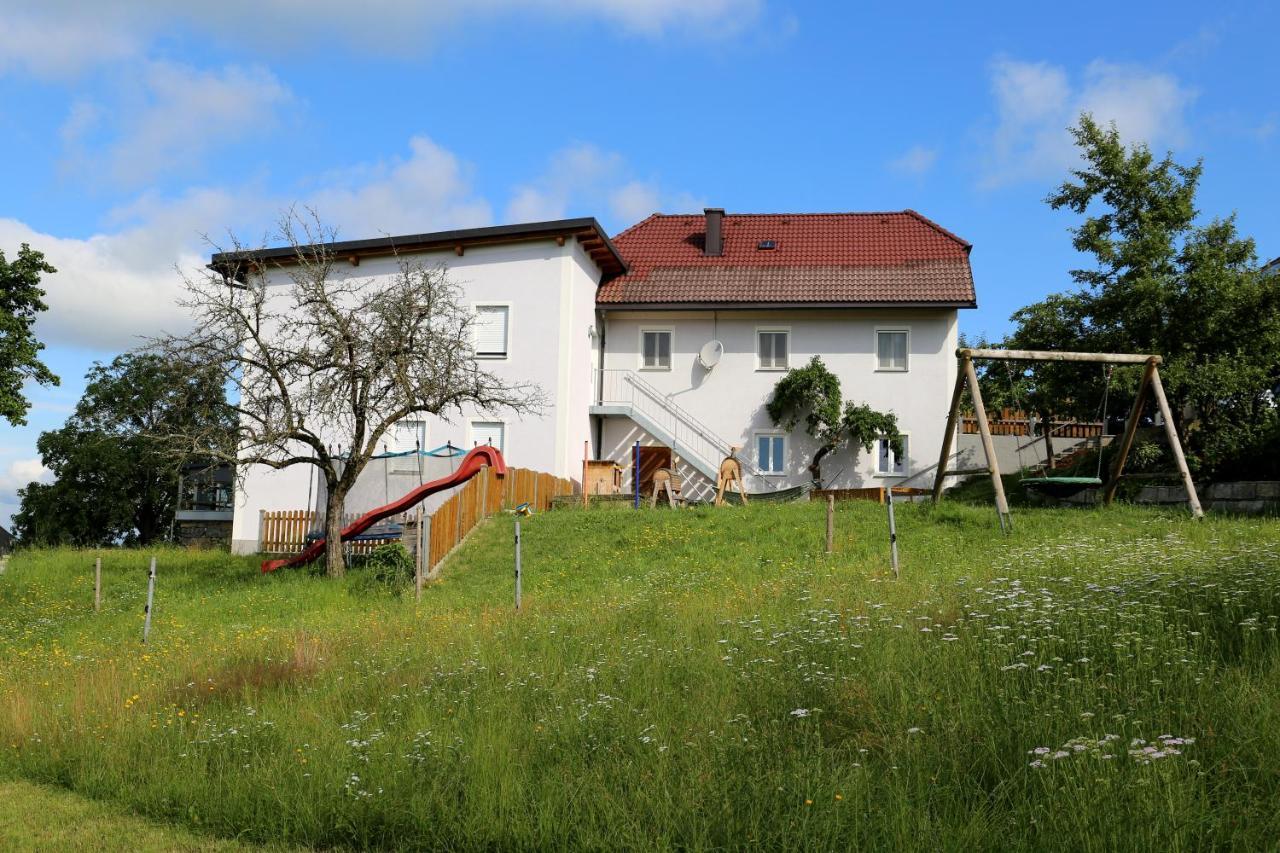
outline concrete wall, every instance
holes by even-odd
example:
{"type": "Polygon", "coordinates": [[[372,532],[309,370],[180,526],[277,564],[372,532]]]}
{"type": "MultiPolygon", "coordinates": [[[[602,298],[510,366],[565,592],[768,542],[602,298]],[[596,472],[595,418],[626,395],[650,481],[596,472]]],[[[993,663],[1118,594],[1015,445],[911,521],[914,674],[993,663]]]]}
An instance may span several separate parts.
{"type": "MultiPolygon", "coordinates": [[[[641,377],[730,443],[740,445],[754,459],[756,433],[776,431],[764,408],[781,371],[758,369],[756,334],[759,327],[788,329],[791,367],[803,366],[816,353],[841,380],[844,398],[895,412],[908,439],[908,476],[936,464],[956,373],[957,317],[956,310],[922,309],[810,309],[806,310],[638,312],[609,310],[606,315],[605,369],[641,370],[641,330],[672,329],[671,370],[642,370],[641,377]],[[875,333],[878,328],[909,329],[909,364],[906,372],[883,372],[876,369],[875,333]],[[703,344],[719,339],[726,349],[720,363],[710,370],[703,369],[696,357],[703,344]]],[[[823,473],[829,487],[843,488],[880,485],[886,479],[875,473],[875,455],[845,448],[823,459],[823,473]]],[[[785,474],[768,479],[780,487],[808,483],[807,465],[818,445],[800,428],[787,438],[785,474]]],[[[623,418],[607,418],[604,427],[603,457],[626,461],[625,445],[636,428],[623,418]]],[[[930,486],[933,476],[925,474],[911,485],[930,486]]],[[[752,490],[768,488],[764,483],[747,482],[752,490]]]]}
{"type": "MultiPolygon", "coordinates": [[[[551,239],[511,244],[469,247],[460,258],[451,251],[417,254],[415,260],[446,265],[454,281],[463,288],[463,304],[501,303],[509,306],[507,358],[481,360],[482,367],[508,382],[533,383],[544,393],[546,406],[543,412],[519,417],[509,414],[487,415],[471,409],[442,418],[427,417],[427,449],[449,442],[464,449],[473,446],[472,421],[504,421],[504,455],[509,464],[574,478],[580,477],[583,442],[591,436],[591,423],[588,409],[597,344],[593,336],[595,291],[600,272],[575,240],[566,240],[563,247],[551,239]]],[[[310,466],[296,466],[280,471],[250,465],[236,493],[232,548],[240,554],[257,550],[260,510],[305,509],[310,466]]],[[[343,261],[335,264],[334,276],[388,281],[399,271],[395,259],[364,258],[356,268],[343,261]]],[[[333,444],[344,443],[340,435],[334,432],[333,444]]],[[[278,272],[281,286],[289,281],[278,272]]],[[[283,298],[278,310],[288,310],[283,298]]]]}
{"type": "MultiPolygon", "coordinates": [[[[1017,473],[1023,465],[1029,467],[1043,464],[1047,455],[1042,437],[993,435],[992,439],[996,450],[997,462],[1002,473],[1017,473]]],[[[956,438],[956,458],[949,467],[966,469],[983,468],[987,465],[979,434],[961,434],[956,438]]],[[[1097,439],[1069,438],[1054,436],[1053,443],[1055,453],[1060,453],[1085,442],[1094,443],[1097,439]]],[[[936,466],[939,447],[934,452],[932,464],[936,466]]]]}

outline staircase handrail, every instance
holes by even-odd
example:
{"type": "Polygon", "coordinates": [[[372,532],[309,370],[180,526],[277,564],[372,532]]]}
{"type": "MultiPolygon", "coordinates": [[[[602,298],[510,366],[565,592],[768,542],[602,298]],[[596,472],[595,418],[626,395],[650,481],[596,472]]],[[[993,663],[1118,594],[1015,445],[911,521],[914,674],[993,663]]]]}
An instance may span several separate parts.
{"type": "MultiPolygon", "coordinates": [[[[731,455],[731,444],[723,439],[702,422],[666,395],[646,381],[634,371],[623,369],[614,369],[606,368],[599,371],[601,376],[598,385],[598,402],[603,404],[604,373],[611,372],[619,374],[623,379],[648,397],[697,434],[715,450],[723,456],[731,455]]],[[[773,482],[747,458],[736,457],[746,474],[760,478],[776,489],[778,484],[773,482]]],[[[718,467],[720,460],[703,459],[713,467],[718,467]]]]}

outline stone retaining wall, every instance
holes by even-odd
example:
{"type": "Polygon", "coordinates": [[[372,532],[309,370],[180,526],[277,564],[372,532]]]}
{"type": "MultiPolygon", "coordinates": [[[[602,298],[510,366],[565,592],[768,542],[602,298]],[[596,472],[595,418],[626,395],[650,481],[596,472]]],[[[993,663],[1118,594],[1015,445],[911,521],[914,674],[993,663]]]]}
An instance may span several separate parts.
{"type": "MultiPolygon", "coordinates": [[[[1207,510],[1254,515],[1280,511],[1280,481],[1241,481],[1197,485],[1197,491],[1203,507],[1207,510]]],[[[1184,488],[1180,485],[1152,485],[1143,487],[1133,500],[1137,503],[1148,504],[1185,504],[1186,496],[1184,488]]]]}

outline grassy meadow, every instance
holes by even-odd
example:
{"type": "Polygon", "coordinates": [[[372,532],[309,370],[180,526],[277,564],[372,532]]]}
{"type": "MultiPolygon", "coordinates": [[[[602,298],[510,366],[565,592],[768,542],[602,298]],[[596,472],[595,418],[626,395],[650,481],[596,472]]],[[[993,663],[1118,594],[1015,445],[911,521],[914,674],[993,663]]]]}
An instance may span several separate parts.
{"type": "Polygon", "coordinates": [[[867,502],[838,504],[835,554],[822,554],[824,505],[806,503],[676,511],[560,510],[524,520],[524,610],[512,612],[512,520],[497,517],[478,529],[423,595],[359,569],[338,583],[298,570],[260,576],[255,559],[161,550],[151,643],[140,645],[148,552],[105,552],[103,611],[92,612],[92,551],[20,552],[0,579],[0,781],[51,786],[198,838],[278,845],[468,850],[572,848],[1046,850],[1273,848],[1280,837],[1280,522],[1261,519],[1206,518],[1140,508],[1017,510],[1014,534],[1002,538],[989,506],[898,506],[902,579],[889,575],[884,508],[867,502]]]}

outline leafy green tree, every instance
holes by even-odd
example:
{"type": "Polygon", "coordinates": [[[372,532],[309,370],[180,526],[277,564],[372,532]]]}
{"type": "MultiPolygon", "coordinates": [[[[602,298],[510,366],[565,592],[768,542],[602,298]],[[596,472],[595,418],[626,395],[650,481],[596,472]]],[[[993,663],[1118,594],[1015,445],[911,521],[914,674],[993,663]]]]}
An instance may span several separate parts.
{"type": "MultiPolygon", "coordinates": [[[[1158,160],[1146,145],[1125,146],[1114,126],[1104,127],[1085,114],[1072,132],[1085,161],[1046,201],[1055,210],[1066,209],[1084,218],[1072,231],[1074,248],[1094,259],[1093,266],[1070,271],[1078,290],[1053,295],[1012,315],[1018,329],[1004,343],[1013,347],[1156,353],[1165,358],[1161,373],[1176,425],[1193,469],[1202,475],[1222,474],[1268,456],[1280,455],[1280,448],[1269,447],[1277,416],[1272,390],[1280,383],[1280,283],[1259,274],[1253,240],[1238,235],[1234,216],[1202,223],[1194,202],[1203,164],[1180,165],[1168,153],[1158,160]]],[[[1062,414],[1091,415],[1101,394],[1103,376],[1074,365],[1043,365],[1035,367],[1032,393],[1062,414]]],[[[1116,369],[1112,398],[1122,412],[1135,391],[1141,369],[1116,369]]]]}
{"type": "Polygon", "coordinates": [[[36,339],[32,328],[37,314],[48,309],[43,300],[45,293],[40,284],[42,275],[56,273],[56,269],[46,262],[43,254],[24,243],[20,247],[16,258],[10,263],[0,249],[0,416],[15,426],[26,424],[25,417],[30,405],[23,393],[23,384],[29,380],[45,386],[57,385],[60,381],[38,357],[43,345],[36,339]]]}
{"type": "Polygon", "coordinates": [[[16,533],[25,544],[107,545],[116,543],[147,544],[167,536],[176,506],[178,473],[184,464],[206,457],[211,450],[224,451],[232,444],[235,419],[217,369],[194,370],[151,354],[121,354],[108,365],[97,364],[87,375],[88,385],[72,416],[61,429],[42,433],[37,443],[44,465],[55,474],[52,484],[32,483],[20,491],[21,507],[14,520],[16,533]],[[222,447],[174,446],[171,435],[195,427],[206,435],[221,435],[222,447]]]}
{"type": "Polygon", "coordinates": [[[903,452],[901,437],[895,414],[877,412],[865,404],[843,403],[839,378],[827,368],[819,356],[814,356],[806,366],[789,370],[776,384],[766,410],[775,425],[791,431],[803,420],[807,433],[820,442],[808,468],[815,484],[821,484],[821,462],[827,455],[850,442],[870,453],[876,440],[882,437],[888,438],[895,454],[903,452]]]}

